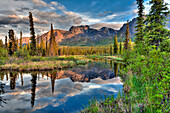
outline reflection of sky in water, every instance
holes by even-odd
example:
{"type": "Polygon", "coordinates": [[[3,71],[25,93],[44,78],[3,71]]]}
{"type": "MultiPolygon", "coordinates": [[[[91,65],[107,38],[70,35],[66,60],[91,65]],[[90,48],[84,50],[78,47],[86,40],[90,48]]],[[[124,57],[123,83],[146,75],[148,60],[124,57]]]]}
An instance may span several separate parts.
{"type": "Polygon", "coordinates": [[[46,77],[45,75],[43,79],[41,73],[38,81],[38,76],[37,79],[34,106],[32,109],[31,104],[31,94],[32,82],[30,81],[32,78],[30,74],[23,74],[23,87],[21,83],[21,78],[19,74],[19,78],[16,79],[16,86],[14,90],[10,90],[10,79],[6,80],[6,76],[4,76],[4,80],[3,81],[6,85],[4,89],[7,92],[1,96],[3,96],[3,98],[8,99],[7,104],[3,104],[4,108],[0,107],[0,112],[3,113],[7,113],[24,112],[24,113],[31,112],[40,113],[58,112],[56,113],[65,112],[73,112],[78,111],[82,109],[87,105],[90,100],[95,98],[99,100],[104,99],[105,95],[107,96],[115,94],[114,95],[116,96],[118,92],[122,90],[122,84],[119,77],[113,78],[114,79],[103,80],[100,78],[93,79],[89,82],[88,83],[84,82],[72,82],[70,78],[67,78],[56,80],[55,79],[54,94],[52,94],[52,90],[51,79],[46,77]]]}

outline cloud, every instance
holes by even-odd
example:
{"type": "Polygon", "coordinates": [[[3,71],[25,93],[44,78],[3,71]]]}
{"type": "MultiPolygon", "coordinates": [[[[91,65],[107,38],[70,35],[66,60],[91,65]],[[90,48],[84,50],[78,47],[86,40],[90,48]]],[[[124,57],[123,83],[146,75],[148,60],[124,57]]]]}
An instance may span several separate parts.
{"type": "Polygon", "coordinates": [[[81,17],[77,17],[79,18],[73,19],[73,23],[76,24],[80,24],[84,21],[83,20],[81,17]]]}
{"type": "Polygon", "coordinates": [[[5,24],[3,25],[12,24],[23,24],[21,23],[25,24],[28,24],[28,22],[23,19],[18,17],[19,16],[13,15],[9,15],[7,16],[0,16],[0,24],[5,24]]]}
{"type": "Polygon", "coordinates": [[[54,1],[50,3],[54,5],[57,6],[58,4],[59,3],[54,1]]]}
{"type": "Polygon", "coordinates": [[[94,28],[99,29],[103,27],[106,27],[111,28],[117,30],[119,30],[125,22],[116,22],[112,23],[99,23],[91,24],[90,27],[94,28]]]}
{"type": "Polygon", "coordinates": [[[38,6],[47,6],[47,3],[41,0],[32,0],[32,2],[38,6]]]}
{"type": "MultiPolygon", "coordinates": [[[[108,2],[95,0],[88,2],[73,2],[75,1],[70,2],[69,0],[59,1],[52,0],[49,2],[45,2],[45,0],[2,0],[0,6],[0,29],[0,33],[5,31],[7,33],[9,28],[10,29],[14,29],[17,35],[22,30],[23,32],[24,30],[23,35],[29,34],[29,24],[28,15],[30,10],[33,14],[33,17],[35,25],[35,30],[37,34],[41,35],[41,33],[47,32],[49,29],[50,23],[53,23],[58,29],[62,29],[67,30],[72,26],[77,25],[90,25],[95,28],[106,27],[110,27],[115,29],[119,29],[124,21],[131,18],[136,17],[137,13],[137,7],[136,2],[127,2],[127,0],[118,1],[114,0],[108,0],[108,2]],[[105,7],[110,4],[109,3],[115,3],[110,5],[110,7],[105,7]],[[85,8],[83,4],[88,4],[87,8],[86,6],[85,8]],[[120,10],[123,6],[124,10],[120,10]],[[119,7],[120,5],[120,8],[116,8],[119,7]],[[115,23],[118,22],[120,23],[115,23]]],[[[146,5],[148,11],[149,6],[146,5]]],[[[166,0],[167,2],[170,0],[166,0]]]]}

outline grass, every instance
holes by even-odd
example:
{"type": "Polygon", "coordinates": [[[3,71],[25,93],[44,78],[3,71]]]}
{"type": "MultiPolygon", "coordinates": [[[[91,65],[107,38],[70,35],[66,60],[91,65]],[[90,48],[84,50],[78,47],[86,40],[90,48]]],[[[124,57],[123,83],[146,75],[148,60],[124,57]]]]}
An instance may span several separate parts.
{"type": "Polygon", "coordinates": [[[136,51],[129,52],[125,53],[123,58],[124,58],[127,65],[120,72],[121,77],[124,82],[123,94],[121,95],[119,94],[117,98],[109,97],[105,100],[101,102],[99,101],[94,101],[81,112],[86,113],[113,113],[111,112],[120,113],[124,112],[129,113],[167,113],[170,111],[169,96],[170,87],[169,86],[169,80],[170,82],[169,73],[170,68],[169,65],[169,58],[170,54],[169,53],[152,50],[153,51],[149,51],[148,55],[142,56],[144,55],[137,54],[136,51]]]}
{"type": "Polygon", "coordinates": [[[88,56],[87,57],[87,58],[94,59],[94,60],[97,59],[106,59],[104,58],[112,60],[123,61],[123,59],[116,56],[106,56],[94,55],[90,55],[88,56]]]}
{"type": "Polygon", "coordinates": [[[75,57],[71,56],[65,57],[67,56],[53,57],[45,57],[35,56],[33,57],[20,59],[16,57],[10,57],[5,61],[4,65],[0,65],[0,70],[5,70],[22,71],[32,71],[45,70],[49,70],[65,68],[71,67],[82,64],[87,64],[87,63],[92,61],[88,59],[84,59],[82,58],[78,59],[79,57],[77,56],[75,57]]]}

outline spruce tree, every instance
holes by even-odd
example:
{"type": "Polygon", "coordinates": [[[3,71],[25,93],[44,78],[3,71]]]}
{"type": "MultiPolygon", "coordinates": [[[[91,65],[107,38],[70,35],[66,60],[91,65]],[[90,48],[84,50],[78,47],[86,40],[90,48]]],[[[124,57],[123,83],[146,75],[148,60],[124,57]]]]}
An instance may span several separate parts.
{"type": "Polygon", "coordinates": [[[144,8],[145,8],[143,4],[144,2],[144,0],[136,0],[138,5],[138,12],[137,23],[135,24],[137,24],[135,28],[136,28],[137,33],[134,35],[136,35],[135,42],[136,46],[139,46],[139,43],[143,44],[144,38],[144,32],[143,34],[144,30],[143,31],[144,27],[144,24],[145,26],[144,21],[144,11],[143,13],[144,8]]]}
{"type": "Polygon", "coordinates": [[[31,34],[30,41],[31,39],[30,49],[31,55],[33,55],[34,56],[36,52],[36,42],[35,35],[34,26],[32,14],[33,13],[29,12],[29,16],[30,28],[30,36],[31,34]]]}
{"type": "Polygon", "coordinates": [[[121,55],[122,53],[122,44],[120,40],[119,52],[121,55]]]}
{"type": "Polygon", "coordinates": [[[30,50],[30,45],[29,42],[26,46],[27,50],[30,50]]]}
{"type": "Polygon", "coordinates": [[[125,32],[126,37],[124,43],[124,49],[127,50],[128,48],[128,44],[130,35],[129,30],[129,20],[127,21],[127,25],[126,34],[125,32]]]}
{"type": "Polygon", "coordinates": [[[93,43],[90,51],[90,55],[92,55],[94,51],[93,43]]]}
{"type": "Polygon", "coordinates": [[[1,38],[0,41],[0,47],[3,47],[3,42],[1,38]]]}
{"type": "Polygon", "coordinates": [[[22,30],[20,33],[20,49],[22,49],[22,30]]]}
{"type": "Polygon", "coordinates": [[[46,39],[46,56],[48,56],[48,45],[47,36],[46,39]]]}
{"type": "Polygon", "coordinates": [[[17,44],[14,36],[14,32],[11,28],[11,30],[9,30],[8,34],[9,32],[9,54],[12,55],[17,49],[17,44]]]}
{"type": "Polygon", "coordinates": [[[114,54],[118,54],[118,46],[117,35],[115,35],[114,38],[114,54]]]}
{"type": "Polygon", "coordinates": [[[39,42],[40,43],[39,39],[39,35],[37,35],[36,42],[36,47],[38,55],[40,54],[40,47],[39,44],[40,46],[39,42]]]}
{"type": "Polygon", "coordinates": [[[17,51],[19,48],[18,43],[18,39],[15,35],[16,45],[17,50],[16,48],[17,51]]]}
{"type": "Polygon", "coordinates": [[[129,46],[128,44],[129,50],[133,50],[131,39],[130,37],[129,39],[129,44],[128,42],[129,46]]]}
{"type": "Polygon", "coordinates": [[[5,36],[5,46],[8,50],[7,38],[7,36],[5,36]]]}
{"type": "Polygon", "coordinates": [[[56,42],[53,30],[53,24],[51,22],[51,31],[50,38],[49,51],[49,55],[51,56],[55,56],[56,54],[56,42]]]}
{"type": "Polygon", "coordinates": [[[41,55],[44,56],[45,56],[45,46],[42,36],[41,36],[40,49],[41,55]]]}
{"type": "Polygon", "coordinates": [[[110,53],[111,57],[113,54],[113,46],[112,48],[113,45],[111,43],[110,48],[110,53]]]}
{"type": "Polygon", "coordinates": [[[146,21],[145,35],[146,43],[148,46],[152,46],[155,45],[158,50],[159,47],[161,51],[170,51],[170,38],[169,40],[170,32],[165,28],[166,24],[166,18],[170,12],[167,6],[168,4],[163,1],[165,0],[152,0],[148,3],[151,5],[152,5],[149,13],[147,16],[146,21]]]}

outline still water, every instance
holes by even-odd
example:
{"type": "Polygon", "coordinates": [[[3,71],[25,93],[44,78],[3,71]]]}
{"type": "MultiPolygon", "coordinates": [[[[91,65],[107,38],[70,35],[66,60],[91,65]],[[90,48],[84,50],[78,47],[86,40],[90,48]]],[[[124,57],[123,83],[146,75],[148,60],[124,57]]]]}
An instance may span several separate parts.
{"type": "Polygon", "coordinates": [[[85,106],[89,105],[89,101],[93,99],[101,100],[109,96],[113,95],[116,97],[118,92],[121,92],[123,87],[120,77],[118,77],[118,72],[119,64],[111,62],[109,63],[98,62],[94,62],[86,65],[80,66],[73,68],[65,70],[59,70],[39,72],[20,73],[18,72],[0,72],[0,109],[0,113],[31,113],[29,112],[36,113],[73,113],[78,112],[84,108],[85,106]]]}

